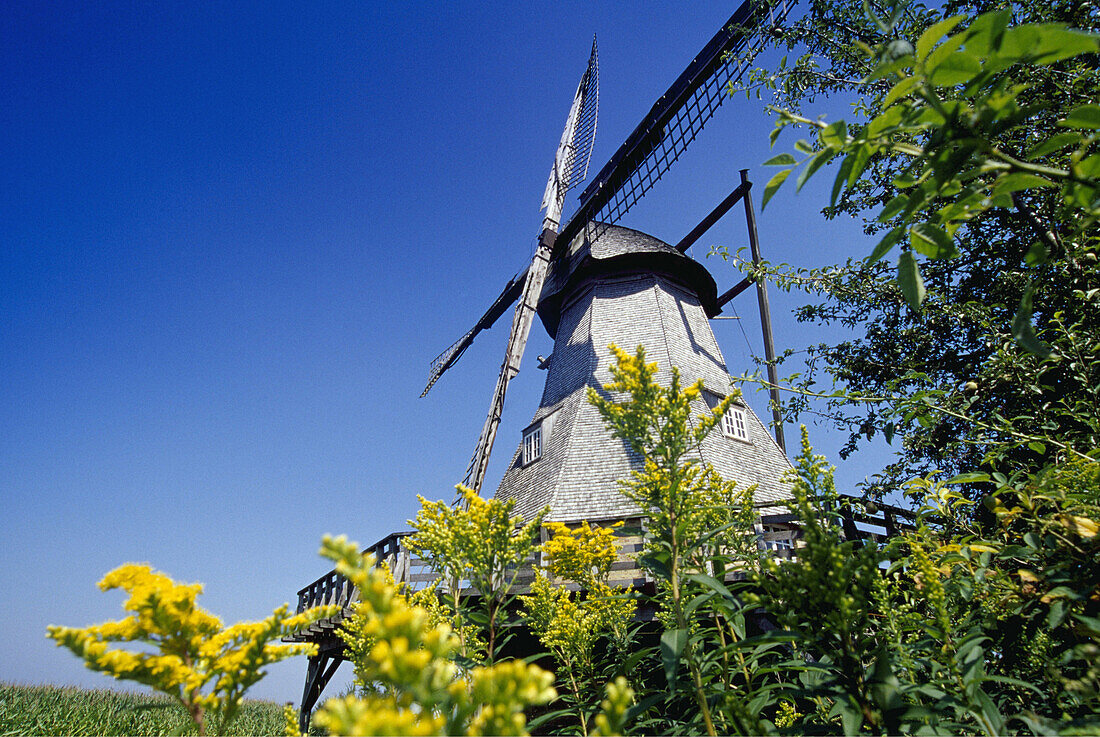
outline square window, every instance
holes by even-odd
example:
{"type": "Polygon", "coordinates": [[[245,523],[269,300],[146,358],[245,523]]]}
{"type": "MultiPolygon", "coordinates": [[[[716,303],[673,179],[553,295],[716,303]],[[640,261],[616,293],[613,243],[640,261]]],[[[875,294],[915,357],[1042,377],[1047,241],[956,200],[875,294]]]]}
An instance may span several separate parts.
{"type": "Polygon", "coordinates": [[[725,436],[747,442],[750,440],[745,412],[742,408],[735,406],[730,406],[722,420],[722,431],[725,436]]]}
{"type": "Polygon", "coordinates": [[[527,465],[539,459],[542,454],[542,426],[540,424],[525,431],[522,441],[522,464],[527,465]]]}

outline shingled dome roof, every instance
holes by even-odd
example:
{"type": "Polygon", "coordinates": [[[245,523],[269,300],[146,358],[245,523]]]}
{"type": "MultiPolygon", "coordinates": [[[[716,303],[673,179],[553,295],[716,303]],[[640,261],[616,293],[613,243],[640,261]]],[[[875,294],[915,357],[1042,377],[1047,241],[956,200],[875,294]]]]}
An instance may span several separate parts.
{"type": "Polygon", "coordinates": [[[640,271],[664,274],[682,283],[696,293],[708,316],[717,314],[717,287],[709,272],[699,263],[657,238],[633,229],[599,223],[593,223],[576,236],[565,251],[552,261],[539,301],[538,313],[549,335],[555,338],[560,316],[561,305],[575,289],[593,278],[614,272],[640,271]]]}

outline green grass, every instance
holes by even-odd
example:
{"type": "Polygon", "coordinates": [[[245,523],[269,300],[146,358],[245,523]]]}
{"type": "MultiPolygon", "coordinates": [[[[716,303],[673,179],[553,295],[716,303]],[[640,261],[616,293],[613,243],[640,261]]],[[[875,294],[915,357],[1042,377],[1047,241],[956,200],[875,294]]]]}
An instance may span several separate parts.
{"type": "MultiPolygon", "coordinates": [[[[0,736],[21,735],[152,735],[195,734],[193,725],[181,707],[166,697],[102,690],[89,690],[72,687],[28,686],[0,683],[0,736]]],[[[283,706],[272,702],[246,701],[234,722],[230,724],[227,735],[282,735],[284,731],[283,706]]]]}

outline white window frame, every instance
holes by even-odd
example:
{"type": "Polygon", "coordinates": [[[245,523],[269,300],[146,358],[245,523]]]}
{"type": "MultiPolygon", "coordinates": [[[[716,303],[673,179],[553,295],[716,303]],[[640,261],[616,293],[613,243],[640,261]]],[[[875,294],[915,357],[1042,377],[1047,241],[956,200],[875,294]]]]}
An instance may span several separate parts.
{"type": "Polygon", "coordinates": [[[526,466],[538,460],[542,457],[543,446],[542,429],[542,423],[527,429],[523,434],[522,441],[522,465],[526,466]]]}
{"type": "Polygon", "coordinates": [[[751,442],[746,410],[738,405],[731,405],[723,417],[721,424],[723,435],[727,437],[748,443],[751,442]]]}

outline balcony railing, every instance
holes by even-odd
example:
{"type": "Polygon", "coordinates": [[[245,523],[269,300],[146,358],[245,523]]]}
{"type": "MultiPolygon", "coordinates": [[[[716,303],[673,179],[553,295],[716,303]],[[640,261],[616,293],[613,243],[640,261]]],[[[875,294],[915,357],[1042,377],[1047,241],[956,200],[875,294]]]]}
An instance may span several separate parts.
{"type": "MultiPolygon", "coordinates": [[[[386,564],[397,583],[406,585],[409,589],[417,590],[426,586],[437,577],[426,564],[409,552],[401,541],[412,533],[407,531],[393,533],[364,550],[364,555],[369,553],[374,556],[376,564],[386,564]]],[[[346,607],[358,600],[358,593],[347,578],[333,570],[298,591],[297,612],[319,605],[334,605],[346,607]]]]}
{"type": "MultiPolygon", "coordinates": [[[[842,529],[847,539],[861,539],[878,544],[906,529],[913,529],[914,515],[911,511],[885,504],[867,505],[857,498],[844,496],[838,512],[842,529]]],[[[402,542],[412,532],[395,532],[362,551],[374,555],[377,564],[386,563],[396,582],[412,590],[424,588],[436,579],[437,575],[427,563],[410,553],[402,542]]],[[[297,611],[320,605],[350,606],[358,600],[358,592],[344,576],[333,570],[298,591],[297,611]]],[[[761,546],[775,557],[784,558],[797,557],[800,538],[799,522],[793,514],[763,514],[759,528],[761,546]]],[[[613,565],[612,582],[621,585],[639,584],[646,580],[634,557],[644,546],[644,522],[636,517],[620,534],[619,561],[613,565]]],[[[530,583],[531,575],[524,570],[514,583],[523,589],[530,583]]],[[[537,558],[529,562],[537,566],[537,558]]],[[[465,581],[459,584],[465,589],[465,581]]]]}

